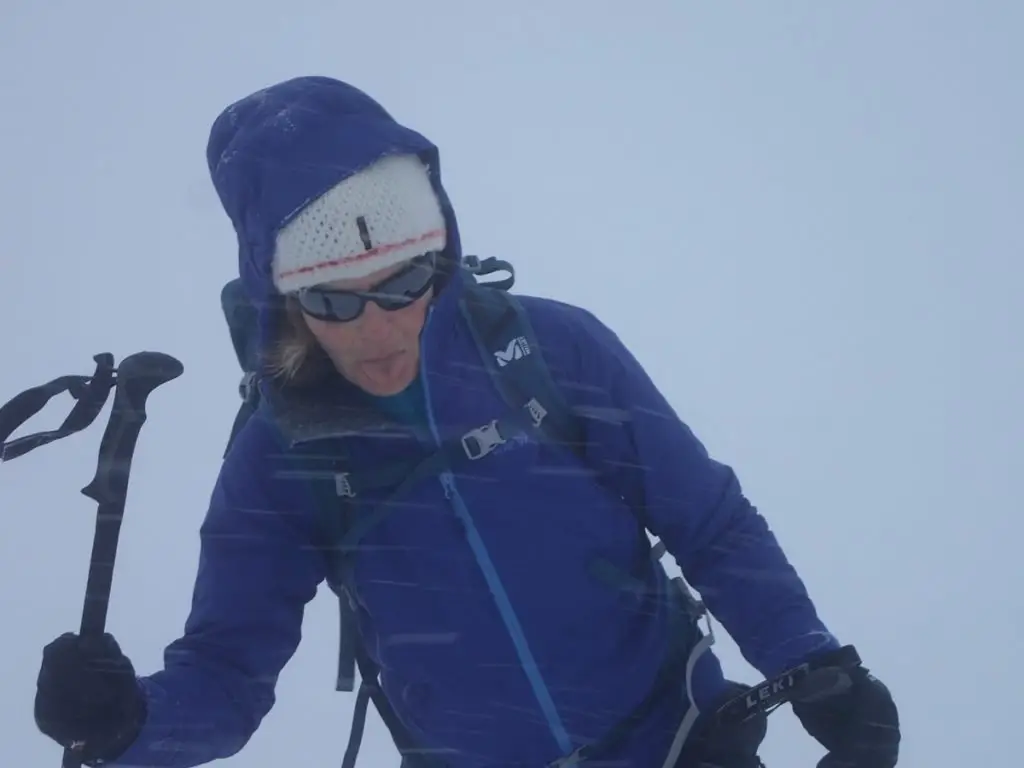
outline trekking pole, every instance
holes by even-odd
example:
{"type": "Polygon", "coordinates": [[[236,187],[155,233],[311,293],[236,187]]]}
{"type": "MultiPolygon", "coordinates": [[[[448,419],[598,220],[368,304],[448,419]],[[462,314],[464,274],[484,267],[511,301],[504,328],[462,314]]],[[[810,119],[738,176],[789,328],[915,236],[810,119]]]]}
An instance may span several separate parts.
{"type": "MultiPolygon", "coordinates": [[[[96,370],[92,376],[63,376],[21,393],[0,408],[0,462],[11,460],[39,447],[84,429],[94,421],[104,406],[111,389],[115,392],[109,420],[100,444],[97,470],[93,479],[81,492],[98,504],[96,523],[79,635],[97,637],[104,633],[112,583],[114,564],[127,493],[130,469],[137,440],[146,416],[146,401],[153,390],[183,373],[183,365],[174,357],[158,352],[140,352],[129,356],[115,369],[113,356],[106,352],[95,356],[96,370]],[[51,398],[66,391],[77,401],[60,428],[8,440],[11,434],[46,405],[51,398]]],[[[72,747],[64,750],[62,768],[81,768],[80,753],[72,747]]]]}
{"type": "MultiPolygon", "coordinates": [[[[79,635],[97,637],[104,633],[110,597],[115,559],[126,500],[131,465],[138,436],[147,416],[145,408],[148,397],[156,388],[180,375],[184,366],[176,359],[163,353],[141,352],[125,358],[117,368],[112,410],[100,445],[97,470],[94,478],[81,492],[98,503],[97,515],[79,635]]],[[[63,768],[81,768],[80,754],[66,747],[62,762],[63,768]]]]}

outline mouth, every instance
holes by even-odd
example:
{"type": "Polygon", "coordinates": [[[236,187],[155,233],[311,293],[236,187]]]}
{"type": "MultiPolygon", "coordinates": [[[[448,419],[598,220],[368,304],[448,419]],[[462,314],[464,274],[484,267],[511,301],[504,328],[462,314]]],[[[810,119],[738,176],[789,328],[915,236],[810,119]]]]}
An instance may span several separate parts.
{"type": "Polygon", "coordinates": [[[389,354],[364,359],[363,364],[377,364],[389,362],[404,354],[404,350],[400,350],[389,354]]]}

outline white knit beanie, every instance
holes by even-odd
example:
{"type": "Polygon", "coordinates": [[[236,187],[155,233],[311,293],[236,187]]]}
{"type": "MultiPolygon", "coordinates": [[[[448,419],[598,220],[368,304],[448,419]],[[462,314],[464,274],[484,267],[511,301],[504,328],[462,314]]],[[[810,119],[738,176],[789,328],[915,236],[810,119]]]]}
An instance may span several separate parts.
{"type": "Polygon", "coordinates": [[[309,204],[278,233],[273,260],[273,279],[278,291],[285,293],[336,280],[358,278],[445,246],[446,228],[442,210],[423,163],[415,154],[386,157],[338,184],[309,204]]]}

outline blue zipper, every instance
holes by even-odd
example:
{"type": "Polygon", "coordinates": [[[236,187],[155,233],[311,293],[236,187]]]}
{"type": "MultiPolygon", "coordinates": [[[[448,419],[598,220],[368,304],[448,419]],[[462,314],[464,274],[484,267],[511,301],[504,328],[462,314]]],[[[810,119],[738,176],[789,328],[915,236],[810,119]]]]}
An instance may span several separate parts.
{"type": "MultiPolygon", "coordinates": [[[[469,545],[480,568],[515,648],[520,662],[555,740],[563,754],[571,753],[574,748],[528,643],[523,629],[484,542],[462,497],[457,488],[453,474],[447,470],[440,473],[440,480],[446,498],[451,502],[456,515],[463,525],[469,545]]],[[[436,444],[440,447],[441,441],[431,402],[429,384],[426,374],[426,357],[424,345],[420,342],[420,376],[429,426],[436,444]]],[[[425,337],[434,310],[430,306],[421,339],[425,337]]]]}

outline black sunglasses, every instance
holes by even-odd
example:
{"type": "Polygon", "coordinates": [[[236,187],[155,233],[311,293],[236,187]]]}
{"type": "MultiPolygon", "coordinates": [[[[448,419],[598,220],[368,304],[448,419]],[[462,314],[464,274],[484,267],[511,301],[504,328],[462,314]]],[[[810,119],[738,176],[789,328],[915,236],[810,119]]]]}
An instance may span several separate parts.
{"type": "Polygon", "coordinates": [[[303,311],[312,317],[329,322],[349,322],[361,316],[367,301],[372,301],[386,311],[393,311],[406,307],[424,295],[434,282],[438,252],[431,252],[415,258],[406,267],[366,290],[358,291],[313,287],[300,290],[296,296],[303,311]]]}

